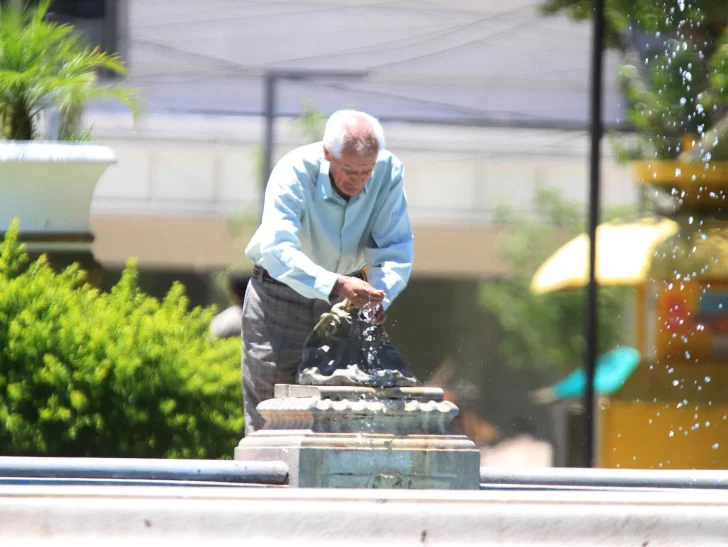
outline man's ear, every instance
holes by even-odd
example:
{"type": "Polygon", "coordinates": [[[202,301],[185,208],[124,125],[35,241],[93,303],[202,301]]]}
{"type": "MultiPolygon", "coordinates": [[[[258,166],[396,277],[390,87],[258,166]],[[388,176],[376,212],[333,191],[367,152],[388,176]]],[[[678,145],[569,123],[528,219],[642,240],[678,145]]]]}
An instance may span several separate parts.
{"type": "Polygon", "coordinates": [[[326,147],[325,146],[323,147],[324,155],[325,159],[330,162],[332,157],[332,156],[326,147]]]}

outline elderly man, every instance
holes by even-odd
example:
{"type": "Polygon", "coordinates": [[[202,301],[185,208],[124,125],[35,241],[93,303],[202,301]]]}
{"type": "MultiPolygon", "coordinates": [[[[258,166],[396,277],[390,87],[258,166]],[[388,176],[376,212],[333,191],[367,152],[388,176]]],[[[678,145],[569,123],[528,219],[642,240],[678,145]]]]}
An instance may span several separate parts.
{"type": "Polygon", "coordinates": [[[304,342],[320,317],[337,300],[347,298],[357,307],[367,309],[373,322],[384,323],[387,308],[408,283],[413,255],[413,241],[403,185],[404,170],[400,160],[384,149],[383,129],[376,119],[362,112],[345,110],[334,113],[327,121],[323,141],[295,149],[278,162],[270,177],[266,191],[262,222],[246,250],[246,255],[255,265],[243,305],[243,393],[247,435],[262,427],[263,420],[256,410],[258,403],[272,397],[275,383],[294,383],[304,342]]]}

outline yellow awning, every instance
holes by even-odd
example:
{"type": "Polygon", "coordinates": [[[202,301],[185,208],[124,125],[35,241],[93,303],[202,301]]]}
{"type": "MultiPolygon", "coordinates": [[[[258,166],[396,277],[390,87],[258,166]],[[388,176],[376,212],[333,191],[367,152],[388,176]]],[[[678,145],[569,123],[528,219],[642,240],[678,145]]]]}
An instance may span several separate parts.
{"type": "MultiPolygon", "coordinates": [[[[635,286],[644,282],[649,272],[655,247],[678,232],[678,224],[668,219],[646,218],[636,223],[609,223],[600,225],[597,229],[597,251],[596,278],[599,285],[606,286],[635,286]]],[[[533,277],[530,288],[533,293],[540,294],[584,287],[588,281],[589,240],[587,234],[581,234],[564,245],[541,266],[533,277]]]]}

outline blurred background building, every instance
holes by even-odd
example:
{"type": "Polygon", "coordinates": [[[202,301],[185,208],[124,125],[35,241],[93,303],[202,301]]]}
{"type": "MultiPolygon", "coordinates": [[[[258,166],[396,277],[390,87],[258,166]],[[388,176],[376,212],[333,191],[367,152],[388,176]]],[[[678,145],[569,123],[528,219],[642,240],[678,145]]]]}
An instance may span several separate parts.
{"type": "MultiPolygon", "coordinates": [[[[475,407],[494,432],[487,442],[524,433],[552,440],[548,414],[531,406],[527,391],[544,384],[544,375],[507,368],[498,355],[500,332],[497,322],[479,305],[479,281],[508,276],[508,266],[497,251],[503,227],[494,222],[497,208],[506,203],[535,214],[534,197],[540,187],[558,188],[569,199],[586,204],[588,170],[589,24],[540,14],[539,0],[207,0],[58,0],[56,14],[84,28],[91,40],[121,54],[131,68],[128,83],[141,89],[147,107],[136,128],[127,113],[100,104],[86,113],[94,139],[113,147],[120,160],[100,181],[93,203],[94,254],[106,269],[106,284],[114,282],[129,255],[138,257],[146,289],[161,295],[175,278],[185,282],[193,304],[220,303],[214,275],[234,264],[246,268],[242,249],[261,200],[259,161],[264,129],[266,71],[366,71],[366,76],[357,79],[315,76],[278,82],[275,99],[277,119],[274,159],[303,142],[304,136],[292,121],[309,106],[327,113],[343,106],[367,111],[383,120],[389,148],[403,160],[415,237],[414,279],[392,309],[390,334],[424,380],[451,361],[457,370],[448,381],[470,383],[478,388],[475,407]],[[231,215],[242,213],[249,222],[235,238],[229,229],[231,215]]],[[[635,205],[639,196],[630,176],[604,146],[602,202],[606,205],[635,205]]],[[[623,129],[623,101],[616,78],[619,56],[606,52],[604,118],[607,129],[623,129]]]]}

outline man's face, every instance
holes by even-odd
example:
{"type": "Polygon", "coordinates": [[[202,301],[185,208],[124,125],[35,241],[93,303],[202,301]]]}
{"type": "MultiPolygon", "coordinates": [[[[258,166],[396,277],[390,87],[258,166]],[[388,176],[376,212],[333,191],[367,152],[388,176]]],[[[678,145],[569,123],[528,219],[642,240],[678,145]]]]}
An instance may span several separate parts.
{"type": "Polygon", "coordinates": [[[325,157],[330,163],[330,173],[339,192],[348,197],[353,197],[360,193],[371,176],[376,164],[377,152],[363,156],[358,155],[352,152],[342,152],[340,157],[336,158],[325,149],[325,157]]]}

